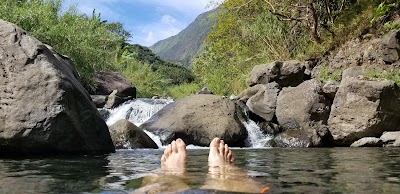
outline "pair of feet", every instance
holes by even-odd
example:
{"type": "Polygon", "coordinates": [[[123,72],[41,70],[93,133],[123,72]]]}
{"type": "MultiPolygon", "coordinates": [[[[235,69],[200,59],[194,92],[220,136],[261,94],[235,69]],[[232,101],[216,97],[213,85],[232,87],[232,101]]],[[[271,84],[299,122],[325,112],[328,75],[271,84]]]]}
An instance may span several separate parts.
{"type": "MultiPolygon", "coordinates": [[[[163,154],[161,158],[161,165],[162,169],[169,171],[173,171],[179,174],[184,172],[186,168],[187,164],[187,160],[186,145],[183,140],[179,138],[179,139],[173,141],[168,145],[163,154]]],[[[214,138],[210,144],[210,150],[208,158],[208,165],[211,167],[215,167],[227,165],[234,161],[234,157],[232,152],[228,146],[224,141],[218,138],[214,138]]]]}

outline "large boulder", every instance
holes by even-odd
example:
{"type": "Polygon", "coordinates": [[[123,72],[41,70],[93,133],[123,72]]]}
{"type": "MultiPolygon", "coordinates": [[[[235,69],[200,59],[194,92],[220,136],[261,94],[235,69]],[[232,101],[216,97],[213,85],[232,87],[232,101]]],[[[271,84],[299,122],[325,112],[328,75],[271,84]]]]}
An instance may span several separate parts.
{"type": "Polygon", "coordinates": [[[400,130],[400,91],[397,85],[391,81],[385,80],[377,81],[348,77],[343,79],[334,100],[331,113],[328,121],[329,127],[336,144],[347,146],[364,137],[380,137],[384,131],[396,131],[400,130]]]}
{"type": "Polygon", "coordinates": [[[261,85],[258,92],[247,100],[246,105],[248,106],[249,110],[256,114],[267,121],[272,121],[275,115],[276,105],[277,99],[280,89],[279,85],[275,82],[264,85],[261,85]]]}
{"type": "Polygon", "coordinates": [[[278,61],[268,64],[264,64],[255,66],[251,72],[247,81],[250,87],[259,84],[265,84],[273,82],[277,82],[281,87],[286,87],[290,86],[294,87],[298,85],[303,82],[304,78],[304,73],[306,68],[304,64],[298,61],[285,61],[283,62],[278,61]]]}
{"type": "Polygon", "coordinates": [[[106,72],[102,71],[100,72],[96,72],[94,75],[94,81],[96,86],[95,93],[97,95],[110,95],[114,90],[118,91],[117,95],[123,97],[132,96],[130,97],[136,98],[136,89],[134,85],[126,78],[119,74],[115,72],[106,72]]]}
{"type": "Polygon", "coordinates": [[[154,141],[141,129],[136,126],[132,123],[127,120],[123,119],[118,121],[114,124],[110,126],[110,131],[113,142],[116,149],[122,149],[143,148],[150,148],[157,149],[158,147],[154,141]]]}
{"type": "Polygon", "coordinates": [[[279,95],[277,99],[276,115],[279,125],[285,130],[313,129],[318,128],[322,124],[326,124],[329,116],[330,108],[330,102],[324,94],[322,90],[322,84],[320,81],[313,79],[304,82],[296,87],[283,88],[279,95]]]}
{"type": "Polygon", "coordinates": [[[202,146],[208,146],[213,138],[218,137],[222,139],[231,146],[240,147],[244,146],[244,142],[247,137],[247,132],[243,125],[239,120],[239,116],[241,114],[241,109],[236,106],[234,102],[224,97],[206,94],[200,94],[186,97],[168,105],[158,112],[148,121],[141,125],[142,128],[160,136],[161,140],[164,145],[169,143],[176,138],[181,138],[188,144],[192,144],[202,146]]]}
{"type": "Polygon", "coordinates": [[[77,75],[72,66],[60,56],[50,50],[44,45],[17,26],[0,19],[0,142],[0,154],[43,153],[105,153],[114,152],[114,147],[107,126],[92,102],[90,96],[78,80],[77,75]]]}

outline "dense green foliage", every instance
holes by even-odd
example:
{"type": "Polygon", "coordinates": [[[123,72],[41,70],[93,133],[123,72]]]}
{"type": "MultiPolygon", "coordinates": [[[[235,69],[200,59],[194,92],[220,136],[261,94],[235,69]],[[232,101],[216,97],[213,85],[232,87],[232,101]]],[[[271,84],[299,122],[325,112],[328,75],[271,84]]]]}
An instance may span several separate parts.
{"type": "Polygon", "coordinates": [[[213,24],[213,20],[210,17],[216,13],[216,9],[202,14],[197,17],[195,21],[178,34],[176,35],[156,43],[149,48],[157,54],[164,59],[176,62],[180,64],[185,67],[191,68],[192,63],[194,59],[197,55],[203,51],[202,47],[202,43],[205,38],[209,32],[213,24]]]}
{"type": "Polygon", "coordinates": [[[51,46],[60,53],[71,58],[75,65],[78,72],[82,78],[83,83],[88,90],[92,90],[95,86],[91,80],[92,76],[95,71],[116,71],[121,73],[133,82],[137,88],[139,97],[150,97],[156,95],[169,95],[169,88],[173,88],[177,85],[193,81],[193,77],[190,71],[172,63],[164,61],[157,57],[147,48],[136,45],[131,45],[126,42],[130,35],[123,27],[122,23],[111,23],[101,20],[101,15],[94,11],[90,17],[79,13],[75,7],[70,7],[66,10],[62,12],[62,0],[4,0],[0,2],[0,18],[16,24],[28,32],[41,41],[51,46]]]}
{"type": "MultiPolygon", "coordinates": [[[[375,11],[381,1],[373,0],[344,0],[334,1],[318,0],[314,1],[304,0],[290,0],[286,1],[274,0],[225,0],[220,6],[216,22],[206,39],[206,50],[195,60],[193,69],[195,74],[199,79],[200,84],[210,88],[214,93],[222,95],[238,94],[247,87],[246,82],[247,75],[255,65],[266,63],[276,60],[287,60],[294,59],[305,60],[313,58],[319,58],[335,49],[347,40],[359,36],[369,27],[375,11]]],[[[327,66],[320,79],[340,79],[339,73],[330,71],[327,66]]]]}
{"type": "Polygon", "coordinates": [[[75,8],[71,7],[66,12],[61,13],[62,0],[52,0],[46,1],[40,0],[20,1],[10,0],[0,1],[0,18],[16,24],[44,43],[49,44],[59,52],[70,57],[76,65],[77,70],[83,78],[85,85],[90,85],[90,77],[95,70],[107,70],[112,69],[112,54],[116,44],[124,42],[127,37],[111,32],[109,24],[100,20],[100,14],[93,13],[91,17],[84,15],[78,14],[75,8]]]}

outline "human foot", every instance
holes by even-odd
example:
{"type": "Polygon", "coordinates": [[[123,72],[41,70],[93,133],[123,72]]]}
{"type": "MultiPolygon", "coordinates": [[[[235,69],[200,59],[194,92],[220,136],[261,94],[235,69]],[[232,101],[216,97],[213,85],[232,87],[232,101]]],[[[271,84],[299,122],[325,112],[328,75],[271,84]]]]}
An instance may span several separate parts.
{"type": "Polygon", "coordinates": [[[178,138],[175,142],[175,140],[171,142],[164,151],[164,153],[161,158],[161,168],[167,172],[165,173],[170,173],[176,175],[181,175],[186,172],[187,161],[186,146],[186,145],[182,139],[178,138]]]}
{"type": "Polygon", "coordinates": [[[218,139],[220,138],[215,138],[211,141],[210,146],[210,150],[209,154],[208,161],[210,167],[214,167],[226,165],[231,163],[234,161],[234,157],[231,150],[229,149],[228,145],[223,142],[225,141],[218,139]]]}

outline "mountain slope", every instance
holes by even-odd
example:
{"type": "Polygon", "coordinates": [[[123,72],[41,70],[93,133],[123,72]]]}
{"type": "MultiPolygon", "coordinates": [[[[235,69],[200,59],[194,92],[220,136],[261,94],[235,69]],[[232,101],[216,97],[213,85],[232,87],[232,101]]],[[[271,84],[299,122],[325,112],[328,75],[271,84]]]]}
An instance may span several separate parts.
{"type": "Polygon", "coordinates": [[[152,46],[150,48],[155,54],[159,55],[163,59],[179,63],[184,67],[191,68],[191,62],[197,55],[201,50],[203,41],[209,32],[214,22],[210,15],[216,13],[215,9],[204,13],[200,15],[187,27],[182,31],[176,35],[156,43],[152,46]]]}

